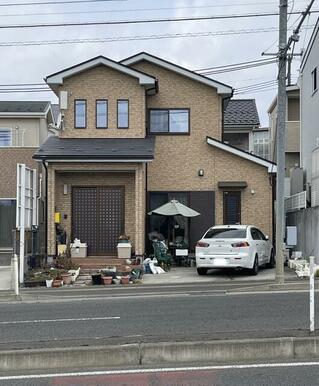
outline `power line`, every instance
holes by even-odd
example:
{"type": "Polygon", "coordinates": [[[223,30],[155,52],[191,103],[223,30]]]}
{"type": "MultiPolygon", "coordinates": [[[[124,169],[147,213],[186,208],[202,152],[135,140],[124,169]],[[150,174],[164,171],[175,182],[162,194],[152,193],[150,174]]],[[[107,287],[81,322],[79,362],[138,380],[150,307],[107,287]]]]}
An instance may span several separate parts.
{"type": "MultiPolygon", "coordinates": [[[[278,12],[264,12],[266,13],[242,14],[218,15],[210,16],[185,17],[175,18],[142,19],[136,20],[125,20],[103,21],[77,22],[69,22],[49,23],[21,24],[16,24],[0,25],[0,29],[13,29],[34,28],[57,27],[89,26],[110,25],[144,24],[153,23],[178,22],[192,21],[215,20],[233,19],[246,18],[253,18],[260,17],[279,16],[278,12]]],[[[295,11],[290,14],[300,14],[301,11],[295,11]]],[[[319,13],[319,10],[315,10],[311,13],[319,13]]]]}
{"type": "Polygon", "coordinates": [[[80,14],[113,13],[122,12],[120,13],[127,12],[134,12],[163,11],[195,9],[221,8],[239,6],[254,5],[254,7],[264,5],[277,4],[273,1],[271,2],[258,2],[256,5],[256,2],[232,4],[215,5],[195,6],[171,7],[147,8],[122,9],[106,10],[97,10],[75,11],[51,12],[32,13],[14,14],[4,14],[0,15],[0,17],[39,16],[62,15],[73,14],[71,15],[80,14]]]}
{"type": "Polygon", "coordinates": [[[35,2],[14,3],[0,4],[0,7],[25,6],[32,6],[50,5],[69,4],[86,3],[111,2],[128,1],[126,0],[72,0],[65,0],[61,1],[55,1],[35,2]]]}
{"type": "MultiPolygon", "coordinates": [[[[182,33],[158,35],[144,35],[126,36],[112,37],[73,39],[50,40],[22,41],[0,42],[0,47],[30,46],[55,45],[74,44],[105,43],[127,41],[139,41],[184,38],[206,37],[217,36],[238,35],[260,33],[269,33],[277,30],[273,28],[260,28],[258,29],[227,30],[221,31],[214,31],[198,32],[182,33]]],[[[266,63],[273,63],[276,59],[262,59],[266,63]]],[[[312,29],[312,26],[307,27],[312,29]]]]}
{"type": "Polygon", "coordinates": [[[212,69],[218,69],[232,67],[246,64],[250,64],[254,63],[270,61],[274,59],[258,59],[256,60],[248,61],[244,62],[231,64],[222,66],[218,66],[207,68],[199,69],[195,71],[200,72],[204,72],[208,71],[212,69]]]}

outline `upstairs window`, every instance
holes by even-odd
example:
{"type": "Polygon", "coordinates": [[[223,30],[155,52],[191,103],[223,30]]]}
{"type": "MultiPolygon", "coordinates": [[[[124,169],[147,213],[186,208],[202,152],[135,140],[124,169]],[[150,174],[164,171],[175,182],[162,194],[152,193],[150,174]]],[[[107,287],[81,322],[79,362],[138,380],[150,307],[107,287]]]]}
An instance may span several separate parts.
{"type": "Polygon", "coordinates": [[[120,129],[127,129],[129,126],[129,101],[127,100],[118,100],[117,103],[117,127],[120,129]]]}
{"type": "Polygon", "coordinates": [[[317,66],[312,72],[312,92],[314,93],[317,89],[317,66]]]}
{"type": "Polygon", "coordinates": [[[74,118],[75,124],[75,128],[86,128],[87,114],[87,104],[86,100],[75,100],[74,103],[74,113],[75,117],[74,118]]]}
{"type": "Polygon", "coordinates": [[[12,130],[9,128],[0,128],[0,147],[8,147],[12,146],[12,130]]]}
{"type": "Polygon", "coordinates": [[[108,101],[106,100],[96,100],[96,128],[107,128],[108,126],[108,101]]]}
{"type": "Polygon", "coordinates": [[[189,109],[155,109],[149,111],[149,129],[150,133],[159,134],[185,134],[189,133],[189,109]]]}

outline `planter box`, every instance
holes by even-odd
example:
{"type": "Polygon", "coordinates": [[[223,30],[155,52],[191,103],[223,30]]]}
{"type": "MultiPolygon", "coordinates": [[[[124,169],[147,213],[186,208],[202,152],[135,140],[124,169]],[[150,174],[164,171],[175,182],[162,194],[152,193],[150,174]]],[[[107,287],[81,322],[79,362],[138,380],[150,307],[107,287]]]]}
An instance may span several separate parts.
{"type": "Polygon", "coordinates": [[[92,284],[95,285],[101,285],[102,283],[101,274],[93,274],[92,276],[91,274],[92,280],[92,284]]]}
{"type": "Polygon", "coordinates": [[[46,281],[44,280],[29,280],[24,282],[24,286],[29,288],[33,287],[46,286],[46,281]]]}
{"type": "Polygon", "coordinates": [[[121,279],[121,283],[124,284],[129,284],[130,277],[128,276],[123,276],[121,279]]]}
{"type": "Polygon", "coordinates": [[[54,281],[53,279],[52,287],[57,288],[62,286],[63,282],[63,281],[59,279],[55,279],[54,281]]]}

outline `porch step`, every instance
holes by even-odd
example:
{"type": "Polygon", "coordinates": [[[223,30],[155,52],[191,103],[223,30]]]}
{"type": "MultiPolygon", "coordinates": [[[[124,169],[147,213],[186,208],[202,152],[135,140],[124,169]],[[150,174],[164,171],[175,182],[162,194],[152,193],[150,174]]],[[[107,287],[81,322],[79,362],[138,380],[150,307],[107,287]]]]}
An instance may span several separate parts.
{"type": "Polygon", "coordinates": [[[99,258],[101,257],[95,258],[88,257],[86,258],[72,258],[73,262],[81,267],[81,271],[83,269],[104,269],[109,266],[114,266],[118,267],[119,266],[126,265],[126,263],[125,259],[111,258],[99,258]]]}

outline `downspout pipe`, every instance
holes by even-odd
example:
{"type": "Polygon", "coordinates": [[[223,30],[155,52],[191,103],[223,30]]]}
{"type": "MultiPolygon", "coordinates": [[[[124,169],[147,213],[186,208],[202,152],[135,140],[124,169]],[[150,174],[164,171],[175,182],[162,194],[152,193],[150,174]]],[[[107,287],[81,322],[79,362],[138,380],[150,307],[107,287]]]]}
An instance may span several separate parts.
{"type": "Polygon", "coordinates": [[[47,256],[48,250],[48,244],[47,240],[48,232],[47,226],[48,228],[48,212],[47,214],[48,208],[48,203],[47,205],[48,199],[48,171],[47,166],[44,160],[42,161],[42,165],[45,170],[45,212],[44,220],[45,236],[45,252],[47,256]]]}

